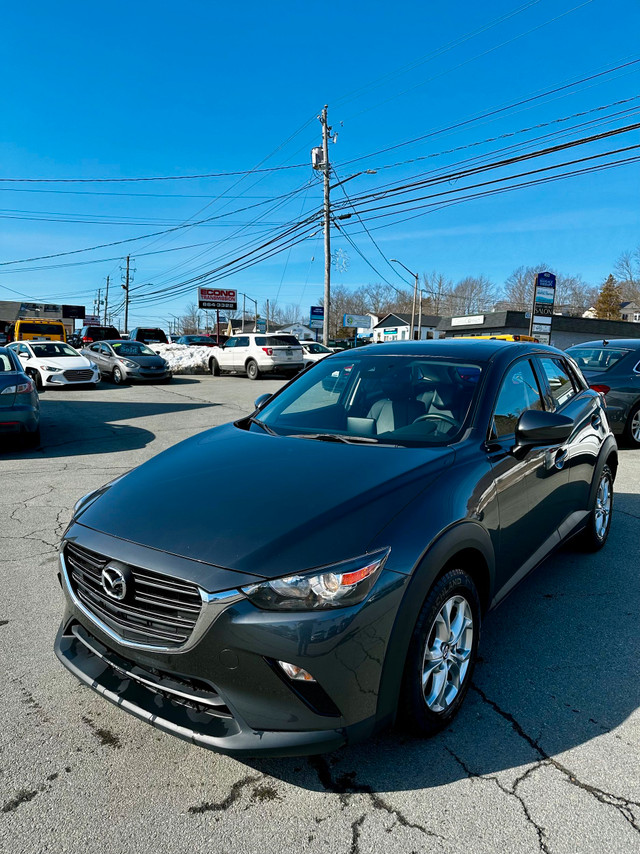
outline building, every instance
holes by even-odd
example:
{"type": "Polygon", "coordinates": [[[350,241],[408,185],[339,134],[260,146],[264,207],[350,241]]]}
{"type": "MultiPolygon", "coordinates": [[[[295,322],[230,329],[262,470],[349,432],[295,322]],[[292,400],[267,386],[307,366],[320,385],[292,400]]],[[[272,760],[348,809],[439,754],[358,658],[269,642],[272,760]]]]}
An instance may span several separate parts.
{"type": "MultiPolygon", "coordinates": [[[[410,340],[411,315],[402,313],[391,313],[382,318],[373,328],[372,339],[374,343],[383,343],[388,341],[405,340],[410,340]]],[[[414,338],[424,340],[445,337],[444,332],[440,332],[438,325],[442,318],[434,315],[424,315],[420,318],[416,312],[414,324],[414,338]],[[418,323],[420,323],[420,333],[418,336],[418,323]]]]}
{"type": "Polygon", "coordinates": [[[622,321],[636,323],[640,323],[640,306],[638,303],[631,301],[627,301],[620,304],[621,317],[622,321]]]}
{"type": "Polygon", "coordinates": [[[45,303],[0,301],[0,333],[4,333],[10,325],[20,318],[35,318],[45,320],[49,319],[62,320],[67,334],[73,334],[75,326],[74,320],[85,320],[85,306],[64,305],[45,303]]]}
{"type": "MultiPolygon", "coordinates": [[[[565,349],[575,344],[597,339],[640,338],[640,323],[636,326],[624,320],[604,320],[581,317],[572,317],[554,314],[551,335],[551,344],[561,349],[565,349]]],[[[441,318],[437,330],[449,337],[457,337],[475,335],[529,335],[529,313],[514,311],[503,311],[479,315],[441,318]]]]}

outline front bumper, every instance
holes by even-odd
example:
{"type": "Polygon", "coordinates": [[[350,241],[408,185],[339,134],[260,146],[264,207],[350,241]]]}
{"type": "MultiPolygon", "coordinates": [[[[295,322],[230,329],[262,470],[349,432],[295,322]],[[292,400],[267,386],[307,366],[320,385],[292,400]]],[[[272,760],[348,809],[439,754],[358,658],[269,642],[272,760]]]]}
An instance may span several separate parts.
{"type": "Polygon", "coordinates": [[[127,381],[155,381],[171,379],[172,375],[171,370],[144,370],[122,369],[126,372],[125,376],[127,381]]]}
{"type": "Polygon", "coordinates": [[[41,371],[40,374],[42,378],[43,385],[47,387],[70,387],[77,386],[96,385],[100,380],[100,374],[98,370],[94,370],[89,377],[78,379],[70,379],[64,376],[64,372],[49,372],[41,371]]]}
{"type": "Polygon", "coordinates": [[[195,644],[161,652],[114,641],[74,603],[66,580],[60,580],[68,602],[54,649],[59,659],[82,682],[128,712],[162,730],[209,749],[238,756],[315,754],[333,750],[343,744],[367,737],[379,726],[377,715],[380,680],[388,641],[407,578],[388,569],[383,571],[368,599],[358,606],[321,612],[276,612],[260,610],[243,598],[221,610],[195,644]],[[318,683],[290,682],[277,664],[280,659],[308,669],[318,683]],[[176,685],[187,696],[177,697],[172,693],[176,685]],[[203,689],[208,698],[203,704],[203,689]]]}

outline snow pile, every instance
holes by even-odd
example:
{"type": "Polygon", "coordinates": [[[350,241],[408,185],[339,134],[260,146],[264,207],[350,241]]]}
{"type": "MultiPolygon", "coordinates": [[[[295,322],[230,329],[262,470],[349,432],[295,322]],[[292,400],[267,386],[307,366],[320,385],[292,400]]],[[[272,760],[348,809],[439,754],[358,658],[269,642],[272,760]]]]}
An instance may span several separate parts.
{"type": "Polygon", "coordinates": [[[208,362],[214,348],[206,347],[192,347],[180,344],[150,344],[150,348],[168,362],[171,370],[174,374],[184,374],[205,373],[209,371],[208,362]]]}

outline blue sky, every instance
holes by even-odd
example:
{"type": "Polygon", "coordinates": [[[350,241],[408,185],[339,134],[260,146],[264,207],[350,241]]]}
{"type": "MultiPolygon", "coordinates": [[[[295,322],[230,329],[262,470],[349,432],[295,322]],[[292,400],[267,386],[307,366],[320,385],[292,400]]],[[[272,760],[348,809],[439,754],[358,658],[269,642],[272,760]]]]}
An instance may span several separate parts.
{"type": "MultiPolygon", "coordinates": [[[[197,174],[294,165],[277,172],[194,180],[132,183],[0,183],[0,262],[66,252],[152,233],[197,218],[220,215],[213,223],[77,255],[0,267],[0,300],[19,296],[88,305],[108,274],[119,281],[121,258],[129,251],[135,260],[137,293],[172,286],[219,265],[220,256],[236,257],[243,246],[320,206],[321,186],[308,165],[310,148],[320,142],[319,112],[325,102],[338,139],[329,152],[340,179],[370,167],[377,175],[362,174],[344,185],[350,196],[373,191],[383,183],[407,179],[577,123],[580,119],[447,154],[439,153],[640,95],[640,64],[448,132],[448,126],[552,88],[639,58],[640,9],[636,0],[502,0],[483,5],[462,0],[458,4],[357,2],[324,5],[274,2],[156,4],[151,2],[53,4],[29,1],[3,9],[0,62],[5,83],[0,128],[0,178],[112,178],[197,174]],[[301,190],[270,213],[270,198],[301,190]],[[429,159],[387,169],[397,162],[430,155],[429,159]],[[422,142],[382,151],[428,133],[422,142]],[[144,254],[194,244],[191,249],[144,254]]],[[[635,164],[440,209],[401,223],[400,218],[366,221],[384,257],[396,257],[418,272],[438,270],[455,280],[469,274],[485,274],[499,286],[514,268],[542,261],[594,284],[604,280],[620,253],[640,245],[640,165],[635,164]]],[[[322,235],[316,233],[290,250],[222,280],[260,300],[313,305],[323,289],[322,235]]],[[[164,322],[195,299],[194,290],[132,305],[132,323],[164,322]]],[[[338,233],[332,246],[348,258],[348,269],[334,271],[334,281],[353,287],[381,279],[338,233]]],[[[404,285],[355,220],[344,223],[362,254],[394,285],[404,285]]],[[[567,160],[639,143],[638,131],[555,156],[567,160]]],[[[639,121],[640,99],[602,112],[629,111],[571,138],[639,121]]],[[[537,160],[513,172],[544,165],[537,160]]]]}

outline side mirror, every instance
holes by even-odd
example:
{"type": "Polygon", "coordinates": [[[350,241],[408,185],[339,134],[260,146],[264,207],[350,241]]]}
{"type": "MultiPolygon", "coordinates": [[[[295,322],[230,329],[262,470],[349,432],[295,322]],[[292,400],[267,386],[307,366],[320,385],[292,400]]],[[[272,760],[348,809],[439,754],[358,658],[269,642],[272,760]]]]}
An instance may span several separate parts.
{"type": "Polygon", "coordinates": [[[29,357],[30,356],[26,353],[19,353],[18,355],[20,359],[25,359],[26,361],[29,357]]]}
{"type": "Polygon", "coordinates": [[[265,406],[267,402],[271,399],[272,395],[267,393],[260,395],[254,402],[255,410],[259,410],[265,406]]]}
{"type": "Polygon", "coordinates": [[[551,444],[562,444],[569,438],[574,428],[574,420],[564,415],[552,412],[537,410],[525,410],[518,420],[515,431],[515,444],[514,451],[525,452],[531,448],[551,444]]]}

